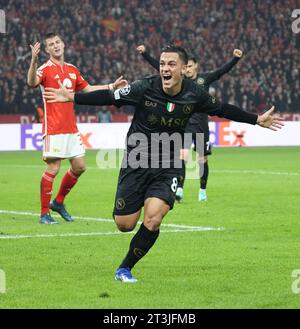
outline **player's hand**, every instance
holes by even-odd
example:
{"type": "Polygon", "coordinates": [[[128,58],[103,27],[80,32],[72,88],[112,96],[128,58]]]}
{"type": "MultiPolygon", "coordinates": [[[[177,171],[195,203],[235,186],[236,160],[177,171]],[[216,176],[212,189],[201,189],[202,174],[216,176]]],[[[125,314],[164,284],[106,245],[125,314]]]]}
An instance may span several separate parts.
{"type": "Polygon", "coordinates": [[[139,53],[140,54],[141,54],[145,53],[146,49],[147,48],[143,45],[139,45],[136,49],[139,53]]]}
{"type": "Polygon", "coordinates": [[[284,119],[278,116],[273,114],[275,108],[272,105],[271,109],[270,109],[263,114],[258,116],[257,120],[257,124],[261,126],[262,127],[270,129],[274,131],[276,131],[284,126],[284,123],[282,122],[284,119]]]}
{"type": "Polygon", "coordinates": [[[73,102],[74,100],[74,93],[69,92],[63,85],[60,80],[58,82],[60,86],[60,88],[59,89],[47,87],[46,86],[45,91],[43,95],[45,99],[46,99],[48,103],[56,103],[73,102]]]}
{"type": "Polygon", "coordinates": [[[33,62],[37,62],[38,60],[38,56],[40,52],[40,42],[36,42],[34,45],[30,45],[32,56],[32,60],[33,62]]]}
{"type": "Polygon", "coordinates": [[[243,51],[239,49],[234,49],[233,53],[234,57],[241,58],[243,55],[243,51]]]}
{"type": "Polygon", "coordinates": [[[122,88],[126,86],[127,84],[128,86],[128,81],[124,79],[123,80],[123,76],[121,76],[117,79],[116,79],[112,85],[112,89],[114,90],[122,88]]]}

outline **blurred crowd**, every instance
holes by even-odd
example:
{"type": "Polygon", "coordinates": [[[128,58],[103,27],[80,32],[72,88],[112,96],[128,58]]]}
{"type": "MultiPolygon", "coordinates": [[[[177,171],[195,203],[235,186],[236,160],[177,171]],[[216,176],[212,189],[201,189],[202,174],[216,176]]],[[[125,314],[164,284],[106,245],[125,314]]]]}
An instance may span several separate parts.
{"type": "MultiPolygon", "coordinates": [[[[7,34],[0,34],[0,113],[34,113],[37,106],[41,105],[41,95],[38,89],[31,89],[26,86],[26,77],[31,57],[30,44],[42,39],[45,34],[54,31],[62,35],[66,45],[65,52],[65,60],[77,66],[86,80],[91,84],[98,84],[112,82],[121,74],[129,81],[151,74],[156,73],[136,51],[136,45],[145,44],[149,52],[158,58],[162,46],[173,42],[186,48],[190,54],[198,58],[201,71],[210,71],[222,65],[232,57],[233,48],[241,48],[245,55],[232,71],[214,84],[217,96],[221,101],[238,105],[250,111],[259,113],[273,104],[282,112],[300,112],[299,70],[300,66],[300,35],[293,33],[291,12],[297,7],[297,0],[239,0],[171,0],[126,0],[120,1],[108,0],[104,1],[88,0],[75,1],[71,0],[26,0],[0,0],[0,8],[5,9],[7,34]]],[[[77,109],[82,113],[95,113],[95,108],[81,106],[77,109]]],[[[47,54],[42,50],[40,57],[40,64],[47,60],[47,54]]],[[[130,111],[130,109],[122,109],[119,111],[130,111]]]]}

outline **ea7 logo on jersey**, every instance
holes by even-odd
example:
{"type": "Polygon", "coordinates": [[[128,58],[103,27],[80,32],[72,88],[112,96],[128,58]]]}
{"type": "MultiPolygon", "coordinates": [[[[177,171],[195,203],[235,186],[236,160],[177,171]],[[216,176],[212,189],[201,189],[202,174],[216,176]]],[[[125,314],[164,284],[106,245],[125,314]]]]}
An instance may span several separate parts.
{"type": "Polygon", "coordinates": [[[152,107],[156,108],[157,107],[157,103],[150,101],[146,100],[145,102],[145,106],[148,107],[152,107]]]}

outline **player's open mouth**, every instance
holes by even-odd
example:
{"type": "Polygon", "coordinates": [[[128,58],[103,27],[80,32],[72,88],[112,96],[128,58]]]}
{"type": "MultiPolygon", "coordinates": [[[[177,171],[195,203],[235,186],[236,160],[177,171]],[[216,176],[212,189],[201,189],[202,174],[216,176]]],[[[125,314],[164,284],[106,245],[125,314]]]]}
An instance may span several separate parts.
{"type": "Polygon", "coordinates": [[[170,80],[171,79],[171,75],[166,75],[168,76],[163,76],[163,80],[166,81],[170,80]]]}

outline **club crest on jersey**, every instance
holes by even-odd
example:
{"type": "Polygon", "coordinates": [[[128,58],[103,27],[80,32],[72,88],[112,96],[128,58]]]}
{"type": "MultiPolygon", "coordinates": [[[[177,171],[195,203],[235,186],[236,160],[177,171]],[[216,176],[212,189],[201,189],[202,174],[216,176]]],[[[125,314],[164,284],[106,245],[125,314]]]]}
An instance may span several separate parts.
{"type": "Polygon", "coordinates": [[[186,114],[190,114],[193,110],[193,104],[187,104],[183,106],[183,112],[186,114]]]}
{"type": "Polygon", "coordinates": [[[69,75],[71,79],[75,79],[76,81],[76,74],[74,73],[69,73],[69,75]]]}
{"type": "Polygon", "coordinates": [[[62,81],[64,82],[62,83],[64,87],[68,88],[72,88],[72,81],[70,79],[66,78],[62,81]]]}
{"type": "Polygon", "coordinates": [[[131,89],[130,85],[128,85],[126,86],[121,89],[120,90],[120,94],[124,96],[128,95],[130,93],[131,89]]]}
{"type": "Polygon", "coordinates": [[[118,198],[116,202],[116,207],[119,211],[120,210],[124,209],[125,205],[125,200],[122,198],[118,198]]]}
{"type": "Polygon", "coordinates": [[[167,105],[167,111],[171,113],[172,112],[173,112],[175,108],[175,104],[173,103],[168,102],[167,105]]]}

